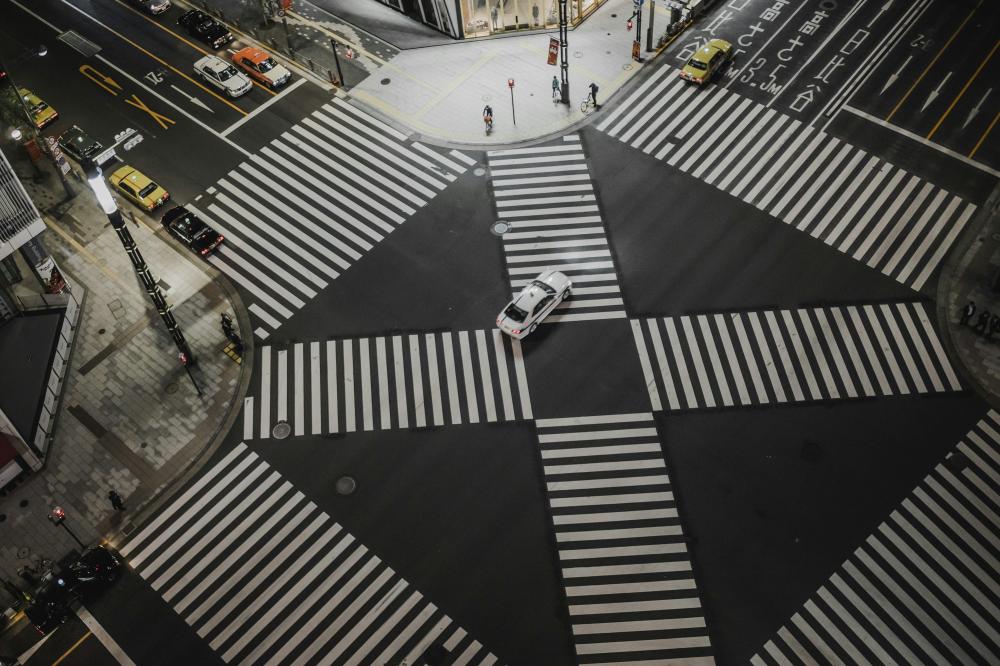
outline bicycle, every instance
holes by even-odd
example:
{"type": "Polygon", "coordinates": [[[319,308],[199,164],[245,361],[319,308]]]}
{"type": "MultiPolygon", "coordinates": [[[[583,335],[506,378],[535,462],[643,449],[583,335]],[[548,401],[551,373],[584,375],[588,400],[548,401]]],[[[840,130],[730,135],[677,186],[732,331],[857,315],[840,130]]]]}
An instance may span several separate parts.
{"type": "Polygon", "coordinates": [[[582,113],[587,114],[592,110],[596,108],[596,105],[593,100],[589,93],[586,98],[581,102],[580,108],[582,113]]]}

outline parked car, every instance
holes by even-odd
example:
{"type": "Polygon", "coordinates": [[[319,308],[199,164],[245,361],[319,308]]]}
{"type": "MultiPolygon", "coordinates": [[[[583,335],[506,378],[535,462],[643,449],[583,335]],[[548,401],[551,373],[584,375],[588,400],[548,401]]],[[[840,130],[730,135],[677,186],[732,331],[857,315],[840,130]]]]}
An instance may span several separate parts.
{"type": "Polygon", "coordinates": [[[78,596],[83,596],[101,591],[109,584],[117,580],[120,573],[120,562],[117,556],[103,546],[97,545],[86,549],[79,558],[63,571],[63,577],[72,593],[78,596]]]}
{"type": "Polygon", "coordinates": [[[566,275],[559,271],[547,270],[528,283],[522,290],[501,312],[496,320],[497,328],[516,339],[522,339],[537,328],[538,324],[561,302],[571,296],[572,283],[566,275]]]}
{"type": "Polygon", "coordinates": [[[245,94],[251,90],[252,82],[246,75],[240,72],[231,64],[216,56],[210,55],[202,58],[195,62],[194,67],[195,72],[205,81],[228,96],[234,98],[245,94]]]}
{"type": "Polygon", "coordinates": [[[679,74],[680,78],[697,83],[701,85],[707,83],[732,59],[733,51],[731,42],[720,39],[712,39],[707,44],[696,51],[681,70],[679,74]]]}
{"type": "Polygon", "coordinates": [[[191,35],[214,49],[218,49],[233,41],[234,37],[229,30],[207,14],[199,10],[192,9],[181,15],[178,19],[178,24],[184,28],[191,35]]]}
{"type": "Polygon", "coordinates": [[[65,131],[59,136],[57,141],[60,148],[66,153],[81,163],[87,160],[93,159],[103,151],[103,145],[88,134],[77,125],[73,125],[71,128],[65,131]]]}
{"type": "Polygon", "coordinates": [[[188,247],[202,256],[206,256],[216,249],[224,240],[224,236],[216,231],[202,220],[182,206],[177,206],[164,214],[161,221],[171,234],[177,238],[188,247]]]}
{"type": "Polygon", "coordinates": [[[143,173],[128,165],[122,165],[109,176],[109,180],[116,191],[123,195],[132,202],[148,211],[152,211],[169,199],[169,193],[143,173]]]}
{"type": "Polygon", "coordinates": [[[169,9],[172,6],[170,0],[128,0],[129,4],[134,6],[151,15],[156,15],[161,14],[169,9]]]}
{"type": "Polygon", "coordinates": [[[71,613],[71,605],[75,598],[65,578],[53,572],[48,572],[43,576],[39,585],[32,594],[32,599],[24,608],[25,614],[39,633],[45,635],[64,623],[71,613]]]}
{"type": "Polygon", "coordinates": [[[31,91],[25,88],[19,88],[19,93],[22,97],[31,115],[36,128],[40,130],[54,122],[58,119],[59,115],[57,111],[42,100],[31,91]]]}
{"type": "Polygon", "coordinates": [[[255,47],[246,47],[232,54],[232,61],[257,81],[273,89],[287,83],[291,77],[291,72],[277,61],[267,52],[255,47]]]}

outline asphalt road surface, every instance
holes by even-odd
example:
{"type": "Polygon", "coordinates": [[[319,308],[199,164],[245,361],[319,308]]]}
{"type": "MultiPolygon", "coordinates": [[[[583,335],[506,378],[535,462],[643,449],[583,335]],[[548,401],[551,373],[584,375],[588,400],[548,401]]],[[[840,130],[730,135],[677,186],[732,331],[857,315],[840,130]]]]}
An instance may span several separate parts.
{"type": "MultiPolygon", "coordinates": [[[[228,238],[208,264],[235,283],[249,309],[255,371],[243,412],[226,443],[200,474],[172,493],[158,514],[118,543],[129,572],[91,611],[134,663],[527,663],[709,662],[863,660],[986,662],[997,655],[996,599],[982,592],[996,577],[996,427],[944,353],[936,331],[933,297],[942,259],[996,185],[995,11],[974,2],[887,2],[721,3],[582,129],[537,144],[487,152],[424,143],[309,82],[233,101],[211,94],[189,74],[201,50],[173,33],[176,9],[152,21],[112,1],[82,12],[73,0],[44,0],[31,10],[102,47],[88,58],[53,37],[53,30],[9,3],[0,9],[0,27],[22,44],[50,43],[48,61],[19,66],[18,79],[61,111],[59,129],[78,118],[102,141],[131,126],[146,138],[126,155],[228,238]],[[509,297],[545,267],[561,268],[574,280],[572,296],[523,342],[499,334],[494,319],[509,297]],[[740,48],[717,85],[695,90],[677,79],[675,67],[708,36],[729,39],[740,48]],[[133,93],[175,123],[124,102],[133,93]]],[[[85,635],[74,619],[35,658],[47,664],[85,635]]],[[[85,638],[63,663],[104,663],[99,643],[85,638]]],[[[5,58],[21,48],[5,39],[5,58]]]]}

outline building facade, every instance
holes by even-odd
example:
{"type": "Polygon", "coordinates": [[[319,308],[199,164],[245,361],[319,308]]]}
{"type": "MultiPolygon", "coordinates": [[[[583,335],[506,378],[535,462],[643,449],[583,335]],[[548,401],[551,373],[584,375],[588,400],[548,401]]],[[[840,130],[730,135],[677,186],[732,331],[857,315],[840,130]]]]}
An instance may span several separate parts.
{"type": "MultiPolygon", "coordinates": [[[[559,16],[559,0],[379,0],[385,4],[456,39],[487,36],[496,34],[557,27],[559,16]]],[[[567,4],[569,25],[577,25],[607,0],[568,0],[567,4]]]]}

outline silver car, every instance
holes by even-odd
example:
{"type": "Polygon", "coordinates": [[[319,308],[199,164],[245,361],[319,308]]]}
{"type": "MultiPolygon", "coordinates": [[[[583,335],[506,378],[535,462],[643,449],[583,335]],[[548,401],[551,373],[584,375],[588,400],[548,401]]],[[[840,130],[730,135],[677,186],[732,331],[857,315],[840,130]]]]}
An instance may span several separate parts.
{"type": "Polygon", "coordinates": [[[525,286],[522,290],[501,312],[496,320],[497,328],[516,339],[522,339],[534,330],[541,321],[560,303],[571,296],[572,283],[566,275],[561,272],[553,270],[546,270],[525,286]]]}
{"type": "Polygon", "coordinates": [[[195,72],[205,81],[228,95],[234,98],[249,92],[252,87],[252,82],[246,75],[238,71],[233,65],[214,55],[209,55],[198,60],[194,66],[195,72]]]}
{"type": "Polygon", "coordinates": [[[158,15],[168,10],[171,6],[170,0],[129,0],[130,4],[135,6],[152,15],[158,15]]]}

